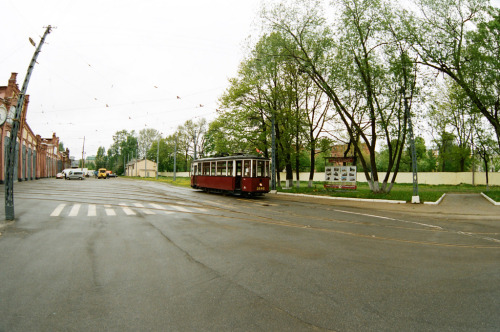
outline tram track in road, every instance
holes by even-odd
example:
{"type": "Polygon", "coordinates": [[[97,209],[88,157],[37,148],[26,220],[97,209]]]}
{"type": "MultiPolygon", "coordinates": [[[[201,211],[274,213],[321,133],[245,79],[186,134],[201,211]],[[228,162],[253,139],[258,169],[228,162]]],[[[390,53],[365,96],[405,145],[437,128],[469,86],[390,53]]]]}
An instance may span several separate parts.
{"type": "MultiPolygon", "coordinates": [[[[390,241],[428,245],[450,246],[474,248],[500,248],[500,241],[496,238],[500,234],[489,232],[478,233],[452,229],[426,223],[384,216],[329,207],[318,204],[305,206],[301,203],[304,208],[291,210],[286,201],[276,201],[269,197],[251,199],[209,194],[203,192],[186,189],[186,194],[168,191],[169,187],[153,185],[146,185],[147,188],[134,186],[128,187],[126,192],[119,192],[103,187],[96,191],[87,186],[81,187],[77,193],[73,188],[58,188],[54,186],[53,191],[36,189],[18,190],[15,197],[25,199],[33,199],[63,203],[85,203],[122,208],[124,204],[135,209],[140,209],[136,204],[163,204],[169,206],[181,206],[206,209],[213,212],[187,211],[171,208],[172,212],[195,216],[208,215],[213,216],[215,211],[218,221],[204,221],[213,223],[234,220],[328,233],[332,233],[368,239],[390,241]],[[334,213],[338,216],[333,218],[326,215],[334,213]],[[453,241],[445,240],[440,239],[451,237],[453,241]],[[467,241],[457,240],[453,238],[462,239],[466,237],[467,241]]],[[[149,205],[148,209],[161,212],[164,208],[156,209],[149,205]]]]}
{"type": "MultiPolygon", "coordinates": [[[[479,232],[465,231],[460,229],[456,229],[448,224],[440,220],[440,225],[434,224],[434,219],[427,220],[424,222],[405,219],[398,217],[391,217],[379,215],[375,215],[372,211],[371,213],[359,211],[352,211],[347,208],[341,209],[323,205],[324,204],[316,204],[314,209],[310,209],[309,205],[307,210],[311,210],[315,211],[319,209],[333,213],[339,214],[338,213],[363,217],[373,218],[382,222],[395,222],[396,225],[381,224],[380,222],[375,222],[370,224],[371,226],[398,229],[410,231],[415,231],[434,232],[444,234],[452,234],[456,236],[462,237],[466,236],[491,243],[500,244],[500,232],[479,232]],[[412,227],[407,227],[398,224],[405,224],[412,225],[412,227]]],[[[337,220],[337,222],[347,222],[353,224],[360,223],[353,221],[341,221],[337,220]]],[[[294,201],[294,205],[301,205],[304,203],[294,201]]],[[[321,218],[326,221],[333,221],[333,219],[327,218],[321,218]]],[[[291,204],[284,203],[285,206],[291,206],[291,204]]],[[[365,222],[361,222],[361,224],[365,224],[365,222]]],[[[292,213],[286,212],[290,215],[292,213]]]]}

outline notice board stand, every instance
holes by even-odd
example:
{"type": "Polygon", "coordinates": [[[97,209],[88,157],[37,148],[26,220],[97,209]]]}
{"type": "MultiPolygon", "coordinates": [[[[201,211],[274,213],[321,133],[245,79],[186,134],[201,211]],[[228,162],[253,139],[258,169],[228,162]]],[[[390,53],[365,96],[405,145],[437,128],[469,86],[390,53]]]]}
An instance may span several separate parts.
{"type": "Polygon", "coordinates": [[[324,188],[327,190],[357,190],[357,176],[356,157],[326,157],[325,164],[325,181],[324,188]]]}

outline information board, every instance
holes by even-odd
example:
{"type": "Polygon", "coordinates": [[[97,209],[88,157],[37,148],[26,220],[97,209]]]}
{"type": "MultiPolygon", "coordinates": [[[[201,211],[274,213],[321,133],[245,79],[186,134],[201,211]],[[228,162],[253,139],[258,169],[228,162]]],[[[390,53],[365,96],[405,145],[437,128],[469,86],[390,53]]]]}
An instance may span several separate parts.
{"type": "Polygon", "coordinates": [[[357,182],[357,166],[325,166],[325,181],[332,182],[344,183],[349,182],[357,182]]]}

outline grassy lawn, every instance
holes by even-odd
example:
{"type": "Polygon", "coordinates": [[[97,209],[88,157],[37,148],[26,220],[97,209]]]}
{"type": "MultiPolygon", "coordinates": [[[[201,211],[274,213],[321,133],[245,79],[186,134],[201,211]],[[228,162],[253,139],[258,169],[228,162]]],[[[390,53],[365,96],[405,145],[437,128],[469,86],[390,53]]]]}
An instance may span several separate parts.
{"type": "Polygon", "coordinates": [[[500,202],[500,190],[498,187],[494,187],[489,189],[491,190],[489,191],[484,191],[483,193],[490,197],[492,199],[497,202],[500,202]]]}
{"type": "MultiPolygon", "coordinates": [[[[277,188],[279,192],[302,193],[307,194],[340,197],[362,198],[369,199],[381,199],[394,200],[411,201],[413,194],[413,184],[395,184],[389,194],[375,194],[371,192],[367,183],[358,182],[356,190],[337,190],[326,191],[323,186],[323,182],[314,182],[312,188],[307,188],[307,182],[300,182],[300,188],[293,187],[289,189],[277,188]]],[[[479,193],[483,192],[496,201],[500,201],[500,187],[490,187],[488,192],[486,186],[475,186],[462,184],[460,185],[427,185],[419,184],[418,191],[421,202],[435,202],[445,193],[479,193]]]]}
{"type": "MultiPolygon", "coordinates": [[[[383,199],[392,200],[411,201],[413,193],[413,184],[395,184],[389,194],[375,194],[370,191],[367,183],[359,182],[356,190],[346,190],[326,191],[323,186],[323,182],[314,182],[311,188],[307,187],[308,182],[300,182],[300,188],[295,187],[288,189],[281,187],[277,188],[279,192],[297,193],[338,197],[362,198],[367,199],[383,199]]],[[[500,187],[496,186],[490,186],[489,190],[484,186],[475,186],[462,184],[460,185],[429,185],[419,184],[419,194],[421,202],[435,202],[445,193],[484,193],[494,200],[500,202],[500,187]]],[[[125,177],[132,179],[139,179],[149,181],[157,181],[183,187],[190,187],[190,178],[184,177],[177,177],[175,182],[171,177],[159,177],[158,181],[154,178],[125,177]]]]}

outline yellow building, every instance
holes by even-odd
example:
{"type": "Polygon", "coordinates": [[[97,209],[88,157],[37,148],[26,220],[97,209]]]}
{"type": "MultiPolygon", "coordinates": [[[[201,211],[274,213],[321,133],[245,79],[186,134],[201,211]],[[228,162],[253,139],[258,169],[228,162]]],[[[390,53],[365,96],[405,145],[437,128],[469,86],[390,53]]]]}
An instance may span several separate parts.
{"type": "Polygon", "coordinates": [[[126,176],[143,177],[156,177],[157,169],[157,163],[147,159],[137,160],[133,159],[127,165],[125,174],[126,176]]]}

